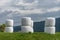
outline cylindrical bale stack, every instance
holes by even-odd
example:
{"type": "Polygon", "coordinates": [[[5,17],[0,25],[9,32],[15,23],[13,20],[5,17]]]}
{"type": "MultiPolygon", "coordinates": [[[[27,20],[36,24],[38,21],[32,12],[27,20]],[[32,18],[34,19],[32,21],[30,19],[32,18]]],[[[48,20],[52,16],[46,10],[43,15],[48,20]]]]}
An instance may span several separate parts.
{"type": "Polygon", "coordinates": [[[5,32],[7,32],[12,33],[13,31],[13,20],[9,19],[5,21],[7,22],[6,23],[5,32]]]}
{"type": "Polygon", "coordinates": [[[33,34],[33,27],[30,26],[34,26],[33,25],[32,21],[30,17],[23,17],[21,21],[21,31],[24,32],[29,33],[27,32],[32,32],[33,34]]]}
{"type": "Polygon", "coordinates": [[[47,18],[45,21],[45,25],[44,32],[47,33],[51,34],[55,34],[55,18],[51,17],[47,18]]]}

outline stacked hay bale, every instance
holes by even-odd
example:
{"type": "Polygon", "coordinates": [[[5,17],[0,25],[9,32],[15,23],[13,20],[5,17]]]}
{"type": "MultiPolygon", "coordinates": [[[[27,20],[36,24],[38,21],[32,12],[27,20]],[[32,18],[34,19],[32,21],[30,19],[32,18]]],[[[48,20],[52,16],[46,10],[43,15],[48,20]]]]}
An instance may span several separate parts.
{"type": "Polygon", "coordinates": [[[47,33],[51,34],[55,34],[55,18],[51,17],[47,18],[45,21],[45,25],[44,32],[47,33]]]}
{"type": "Polygon", "coordinates": [[[21,32],[26,32],[26,33],[30,32],[33,33],[33,22],[30,17],[23,17],[21,21],[21,32]]]}
{"type": "Polygon", "coordinates": [[[5,32],[7,32],[12,33],[13,31],[13,20],[9,19],[7,19],[6,22],[5,32]]]}

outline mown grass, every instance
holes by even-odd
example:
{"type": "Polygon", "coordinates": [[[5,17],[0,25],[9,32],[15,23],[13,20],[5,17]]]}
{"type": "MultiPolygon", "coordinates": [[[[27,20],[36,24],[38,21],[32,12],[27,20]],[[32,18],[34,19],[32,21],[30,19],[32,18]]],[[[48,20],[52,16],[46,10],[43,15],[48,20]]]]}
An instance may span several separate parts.
{"type": "Polygon", "coordinates": [[[22,33],[18,32],[10,33],[6,33],[0,32],[0,40],[60,40],[60,32],[56,33],[55,35],[51,34],[48,34],[41,32],[29,33],[22,33]]]}

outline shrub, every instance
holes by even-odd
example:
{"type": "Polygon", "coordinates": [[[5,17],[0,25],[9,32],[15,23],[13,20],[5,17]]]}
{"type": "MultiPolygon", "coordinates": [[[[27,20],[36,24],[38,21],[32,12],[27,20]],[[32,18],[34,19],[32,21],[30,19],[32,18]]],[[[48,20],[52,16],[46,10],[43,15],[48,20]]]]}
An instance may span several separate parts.
{"type": "Polygon", "coordinates": [[[6,26],[7,25],[4,24],[0,25],[0,32],[4,32],[6,26]]]}

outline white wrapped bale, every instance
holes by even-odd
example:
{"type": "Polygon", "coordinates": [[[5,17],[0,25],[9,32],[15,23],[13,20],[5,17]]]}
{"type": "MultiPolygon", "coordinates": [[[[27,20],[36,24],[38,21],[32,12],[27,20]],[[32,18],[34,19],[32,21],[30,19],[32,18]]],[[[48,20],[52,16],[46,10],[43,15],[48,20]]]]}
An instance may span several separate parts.
{"type": "Polygon", "coordinates": [[[30,26],[21,26],[21,32],[28,33],[30,32],[33,33],[33,28],[30,26]]]}
{"type": "Polygon", "coordinates": [[[13,33],[13,27],[5,27],[5,32],[12,33],[13,33]]]}
{"type": "Polygon", "coordinates": [[[44,32],[47,33],[51,34],[55,34],[55,18],[51,17],[50,17],[46,19],[45,24],[44,32]]]}
{"type": "Polygon", "coordinates": [[[45,22],[45,27],[55,27],[55,18],[51,17],[50,17],[46,19],[45,22]]]}
{"type": "Polygon", "coordinates": [[[7,20],[6,21],[6,27],[13,27],[13,20],[9,19],[7,20]]]}
{"type": "Polygon", "coordinates": [[[29,17],[23,17],[21,21],[21,26],[31,26],[31,18],[29,17]]]}
{"type": "Polygon", "coordinates": [[[47,33],[51,34],[55,34],[55,27],[45,27],[44,32],[47,33]]]}
{"type": "Polygon", "coordinates": [[[31,26],[33,29],[33,20],[31,20],[31,26]]]}

